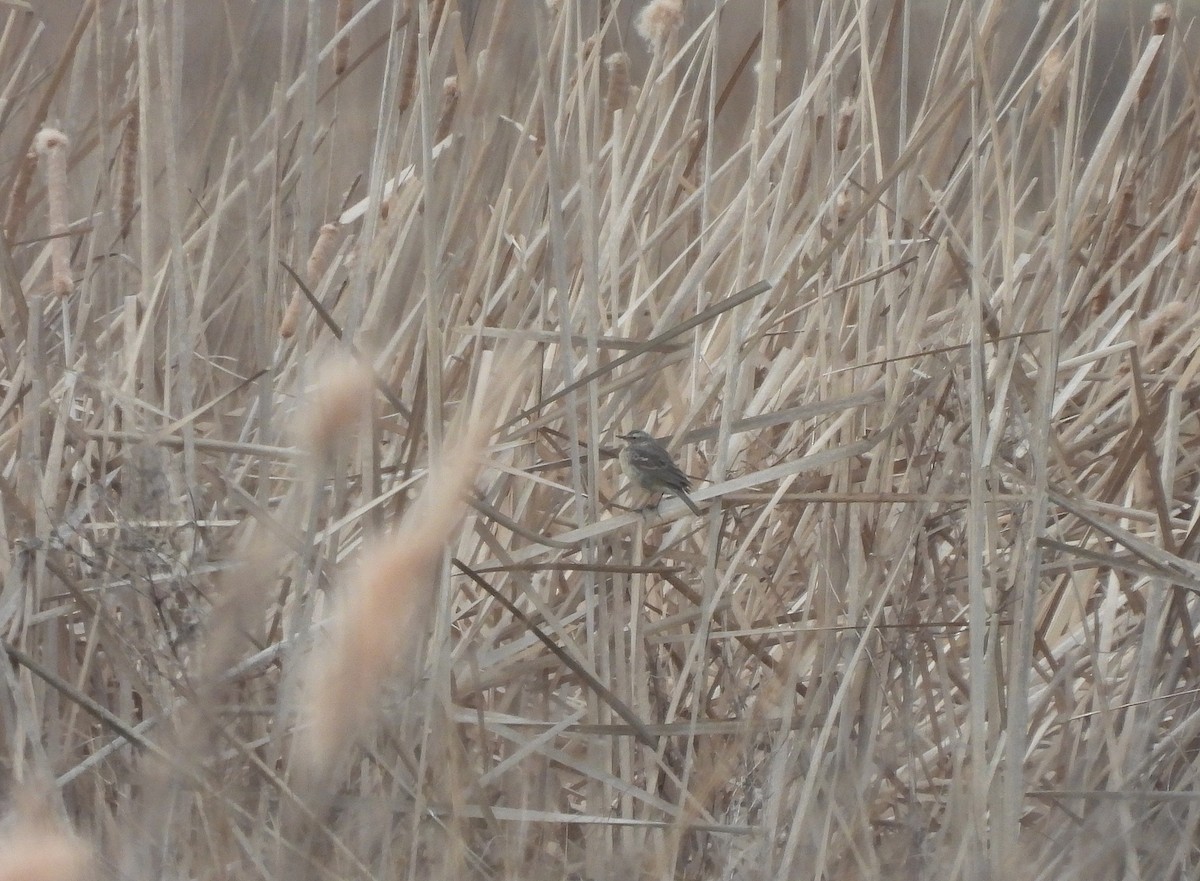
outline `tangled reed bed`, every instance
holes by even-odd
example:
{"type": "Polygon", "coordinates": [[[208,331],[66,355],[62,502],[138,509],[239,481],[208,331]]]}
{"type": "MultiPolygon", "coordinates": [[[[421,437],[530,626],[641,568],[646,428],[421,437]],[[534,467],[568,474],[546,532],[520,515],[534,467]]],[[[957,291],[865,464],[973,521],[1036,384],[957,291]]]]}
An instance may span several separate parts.
{"type": "Polygon", "coordinates": [[[0,620],[7,657],[0,712],[11,813],[0,854],[0,877],[209,877],[1158,878],[1196,873],[1197,485],[1197,88],[1186,8],[1046,3],[1036,19],[1003,2],[819,3],[435,2],[213,5],[119,1],[30,11],[6,2],[0,61],[0,163],[7,198],[0,252],[0,620]],[[666,436],[706,512],[696,519],[675,499],[645,512],[612,461],[616,433],[633,427],[666,436]]]}

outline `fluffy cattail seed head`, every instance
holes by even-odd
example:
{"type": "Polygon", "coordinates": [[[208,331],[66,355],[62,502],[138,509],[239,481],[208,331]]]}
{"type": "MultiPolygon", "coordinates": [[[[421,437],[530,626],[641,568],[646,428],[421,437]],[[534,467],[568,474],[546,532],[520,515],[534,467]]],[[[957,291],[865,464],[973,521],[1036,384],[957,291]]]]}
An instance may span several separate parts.
{"type": "Polygon", "coordinates": [[[648,43],[654,52],[660,52],[682,22],[682,0],[652,0],[642,10],[636,19],[635,28],[639,36],[648,43]]]}

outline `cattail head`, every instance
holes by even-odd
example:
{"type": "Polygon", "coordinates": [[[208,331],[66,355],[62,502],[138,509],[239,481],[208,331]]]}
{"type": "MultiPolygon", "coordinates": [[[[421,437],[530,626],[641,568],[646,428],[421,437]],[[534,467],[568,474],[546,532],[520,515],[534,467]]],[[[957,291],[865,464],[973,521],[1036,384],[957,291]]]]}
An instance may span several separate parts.
{"type": "Polygon", "coordinates": [[[1173,10],[1169,3],[1158,3],[1152,9],[1151,15],[1152,33],[1160,36],[1166,34],[1173,16],[1173,10]]]}
{"type": "Polygon", "coordinates": [[[82,840],[70,834],[49,830],[39,831],[31,830],[14,837],[12,841],[0,843],[0,881],[78,881],[87,877],[87,871],[91,858],[91,851],[82,840]]]}
{"type": "Polygon", "coordinates": [[[834,217],[835,223],[840,225],[849,214],[853,204],[849,189],[844,187],[838,193],[835,199],[834,206],[834,217]]]}
{"type": "MultiPolygon", "coordinates": [[[[334,73],[339,76],[344,73],[348,65],[350,42],[349,36],[344,36],[338,43],[335,49],[334,62],[334,73]]],[[[340,31],[350,20],[353,14],[353,0],[338,0],[335,12],[335,30],[340,31]]]]}
{"type": "Polygon", "coordinates": [[[839,109],[835,140],[835,147],[838,152],[844,151],[849,141],[849,136],[854,119],[855,111],[855,101],[848,96],[843,101],[839,109]]]}
{"type": "Polygon", "coordinates": [[[297,289],[293,295],[285,311],[278,330],[280,337],[290,339],[295,333],[298,327],[303,298],[303,294],[297,289]]]}
{"type": "Polygon", "coordinates": [[[1181,224],[1177,247],[1180,253],[1186,253],[1191,247],[1194,241],[1197,229],[1200,228],[1200,186],[1193,187],[1190,197],[1190,204],[1181,224]]]}
{"type": "Polygon", "coordinates": [[[298,754],[302,769],[313,778],[319,778],[373,719],[377,692],[393,672],[417,667],[439,562],[465,511],[465,496],[476,477],[482,432],[469,426],[459,444],[447,451],[440,464],[431,470],[424,491],[395,534],[384,537],[363,555],[340,595],[328,639],[310,655],[298,754]]]}
{"type": "Polygon", "coordinates": [[[56,129],[44,128],[35,135],[34,147],[37,152],[44,156],[49,156],[51,152],[60,149],[66,149],[69,145],[69,139],[64,133],[56,129]]]}
{"type": "Polygon", "coordinates": [[[320,228],[317,240],[314,245],[306,264],[306,279],[310,287],[315,287],[324,275],[336,250],[336,246],[340,230],[339,225],[332,223],[327,223],[320,228]]]}
{"type": "Polygon", "coordinates": [[[401,113],[405,112],[412,104],[415,93],[417,81],[417,64],[419,51],[418,38],[418,30],[415,20],[410,20],[407,30],[404,52],[404,57],[398,90],[398,108],[401,113]]]}
{"type": "Polygon", "coordinates": [[[1143,369],[1147,371],[1159,370],[1167,365],[1180,351],[1184,340],[1177,336],[1172,340],[1172,334],[1186,323],[1189,316],[1194,310],[1182,301],[1171,301],[1162,306],[1141,323],[1139,331],[1140,354],[1143,369]]]}
{"type": "Polygon", "coordinates": [[[68,296],[74,287],[71,275],[69,242],[67,238],[68,219],[67,152],[69,145],[67,135],[55,129],[45,127],[35,136],[34,148],[44,159],[47,189],[47,199],[49,222],[51,267],[51,281],[54,291],[61,296],[68,296]]]}
{"type": "Polygon", "coordinates": [[[630,88],[629,67],[629,56],[623,52],[617,52],[608,56],[604,61],[609,74],[609,79],[605,102],[606,112],[610,114],[625,106],[628,101],[630,88]]]}
{"type": "Polygon", "coordinates": [[[4,831],[0,835],[0,881],[81,881],[89,876],[89,869],[93,856],[91,848],[81,839],[54,817],[42,798],[27,790],[18,793],[17,804],[13,812],[4,822],[4,831]]]}
{"type": "Polygon", "coordinates": [[[1042,96],[1049,95],[1061,76],[1065,62],[1065,55],[1061,45],[1056,44],[1047,51],[1039,70],[1037,89],[1042,96]]]}
{"type": "MultiPolygon", "coordinates": [[[[337,223],[327,223],[320,228],[317,239],[306,263],[306,280],[310,288],[315,290],[324,276],[336,251],[337,243],[341,228],[337,223]]],[[[278,330],[280,337],[288,339],[294,335],[299,323],[304,296],[298,288],[293,294],[285,311],[278,330]]]]}
{"type": "Polygon", "coordinates": [[[301,433],[309,449],[318,455],[325,456],[331,454],[340,439],[351,435],[365,420],[371,409],[374,394],[373,377],[369,369],[357,361],[348,358],[333,360],[323,365],[318,387],[312,395],[301,423],[301,433]]]}
{"type": "Polygon", "coordinates": [[[635,28],[639,36],[648,43],[652,50],[656,52],[662,51],[668,40],[682,23],[682,0],[652,0],[640,12],[635,23],[635,28]]]}
{"type": "Polygon", "coordinates": [[[121,236],[125,237],[131,227],[134,211],[139,143],[139,102],[135,100],[127,117],[118,159],[118,222],[121,236]]]}
{"type": "Polygon", "coordinates": [[[449,135],[460,96],[458,76],[450,76],[443,81],[443,89],[441,110],[434,138],[434,143],[439,143],[449,135]]]}

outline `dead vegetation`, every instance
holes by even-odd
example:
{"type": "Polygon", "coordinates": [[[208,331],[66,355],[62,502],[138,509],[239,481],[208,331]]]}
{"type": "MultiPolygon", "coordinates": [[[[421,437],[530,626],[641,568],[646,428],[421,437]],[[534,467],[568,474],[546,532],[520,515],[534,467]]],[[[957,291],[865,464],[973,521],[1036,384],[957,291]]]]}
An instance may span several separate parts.
{"type": "Polygon", "coordinates": [[[1101,1],[1043,3],[1037,18],[1002,2],[675,2],[406,0],[295,4],[80,2],[51,26],[9,0],[0,26],[0,478],[3,778],[12,812],[0,834],[0,877],[607,878],[1190,878],[1200,869],[1196,788],[1198,526],[1198,97],[1186,9],[1141,7],[1114,22],[1101,1]],[[611,459],[616,431],[638,427],[667,438],[707,513],[696,519],[675,499],[644,513],[611,459]]]}

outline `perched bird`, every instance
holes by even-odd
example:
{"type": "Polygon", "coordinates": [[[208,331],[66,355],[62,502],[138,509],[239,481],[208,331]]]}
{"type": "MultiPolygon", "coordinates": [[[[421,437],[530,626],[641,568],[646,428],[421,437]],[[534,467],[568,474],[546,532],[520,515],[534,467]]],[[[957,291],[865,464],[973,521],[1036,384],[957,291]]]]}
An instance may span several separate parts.
{"type": "Polygon", "coordinates": [[[702,514],[701,510],[686,492],[690,489],[690,481],[686,474],[678,468],[667,451],[645,431],[635,430],[617,437],[626,442],[619,455],[619,460],[626,475],[641,488],[651,493],[670,493],[681,499],[698,517],[702,514]]]}

